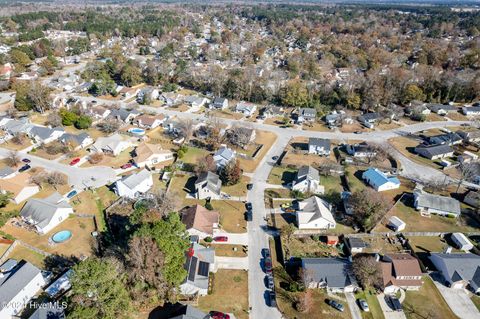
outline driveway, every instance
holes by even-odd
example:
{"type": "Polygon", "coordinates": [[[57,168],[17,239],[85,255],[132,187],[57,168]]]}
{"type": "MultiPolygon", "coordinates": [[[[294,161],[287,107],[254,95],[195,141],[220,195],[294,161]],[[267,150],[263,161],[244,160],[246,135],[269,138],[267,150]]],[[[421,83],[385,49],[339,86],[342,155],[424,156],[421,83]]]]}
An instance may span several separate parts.
{"type": "Polygon", "coordinates": [[[385,319],[406,319],[406,317],[403,311],[399,312],[400,311],[395,311],[390,308],[385,300],[385,296],[384,294],[383,294],[376,295],[384,315],[385,319]]]}
{"type": "Polygon", "coordinates": [[[215,262],[218,269],[231,269],[244,270],[248,270],[248,257],[230,257],[216,256],[215,258],[215,262]]]}
{"type": "Polygon", "coordinates": [[[443,285],[440,278],[436,273],[432,273],[431,276],[435,285],[441,294],[452,311],[460,318],[470,319],[471,318],[480,318],[480,312],[472,302],[468,293],[465,289],[455,289],[449,288],[443,285]]]}
{"type": "Polygon", "coordinates": [[[213,236],[215,237],[218,236],[224,236],[228,237],[228,241],[224,242],[213,242],[216,244],[227,244],[244,245],[248,245],[248,233],[231,233],[219,231],[216,231],[213,236]]]}
{"type": "Polygon", "coordinates": [[[353,293],[349,292],[351,293],[345,293],[346,299],[351,313],[351,317],[354,319],[362,319],[361,311],[356,301],[356,299],[353,293]]]}

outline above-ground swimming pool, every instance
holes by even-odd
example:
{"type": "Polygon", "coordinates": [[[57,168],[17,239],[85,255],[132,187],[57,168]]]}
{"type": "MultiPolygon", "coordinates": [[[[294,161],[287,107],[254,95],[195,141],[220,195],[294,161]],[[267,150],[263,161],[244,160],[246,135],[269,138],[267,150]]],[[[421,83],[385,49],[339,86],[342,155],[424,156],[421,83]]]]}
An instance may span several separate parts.
{"type": "Polygon", "coordinates": [[[56,233],[52,236],[52,240],[56,243],[60,243],[64,242],[68,240],[72,237],[72,235],[71,231],[67,230],[64,230],[56,233]]]}
{"type": "Polygon", "coordinates": [[[145,134],[145,130],[140,128],[132,128],[128,130],[128,132],[138,135],[143,135],[145,134]]]}

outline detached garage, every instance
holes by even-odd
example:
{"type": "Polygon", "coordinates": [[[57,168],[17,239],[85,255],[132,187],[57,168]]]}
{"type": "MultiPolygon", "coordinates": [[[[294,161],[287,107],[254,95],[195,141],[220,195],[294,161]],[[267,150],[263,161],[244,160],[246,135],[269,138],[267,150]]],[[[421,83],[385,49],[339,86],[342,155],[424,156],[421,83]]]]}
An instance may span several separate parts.
{"type": "Polygon", "coordinates": [[[466,236],[462,233],[453,233],[451,236],[451,240],[456,244],[457,248],[466,251],[470,251],[474,246],[466,236]]]}

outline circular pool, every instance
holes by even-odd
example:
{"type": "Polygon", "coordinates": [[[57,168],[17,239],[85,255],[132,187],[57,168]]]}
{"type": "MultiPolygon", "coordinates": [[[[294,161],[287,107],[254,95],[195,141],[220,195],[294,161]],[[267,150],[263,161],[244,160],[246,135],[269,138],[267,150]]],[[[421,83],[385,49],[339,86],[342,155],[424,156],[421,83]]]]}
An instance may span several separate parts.
{"type": "Polygon", "coordinates": [[[143,135],[141,136],[145,135],[145,130],[140,128],[132,128],[128,130],[128,132],[138,135],[143,135]]]}
{"type": "Polygon", "coordinates": [[[71,231],[67,230],[63,230],[54,234],[52,237],[53,242],[57,243],[61,243],[66,241],[70,239],[72,236],[72,235],[71,231]]]}

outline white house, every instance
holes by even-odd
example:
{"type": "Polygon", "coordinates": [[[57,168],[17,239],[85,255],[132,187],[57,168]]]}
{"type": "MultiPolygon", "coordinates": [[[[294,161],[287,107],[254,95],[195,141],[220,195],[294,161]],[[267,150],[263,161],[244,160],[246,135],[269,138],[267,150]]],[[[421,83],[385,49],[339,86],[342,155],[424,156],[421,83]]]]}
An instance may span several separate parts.
{"type": "Polygon", "coordinates": [[[140,195],[145,193],[150,190],[153,185],[153,180],[151,172],[145,169],[141,170],[143,171],[126,176],[119,180],[115,184],[115,193],[119,196],[135,199],[140,195]]]}
{"type": "Polygon", "coordinates": [[[95,143],[91,147],[92,152],[101,152],[115,156],[119,155],[120,153],[133,145],[130,141],[124,139],[120,134],[116,133],[116,134],[106,137],[101,137],[97,139],[95,143]]]}
{"type": "Polygon", "coordinates": [[[38,126],[33,126],[27,133],[30,138],[34,139],[36,143],[47,144],[56,140],[62,136],[65,132],[63,128],[57,127],[59,128],[53,128],[38,126]]]}
{"type": "Polygon", "coordinates": [[[39,234],[46,234],[62,222],[68,218],[70,214],[73,214],[73,208],[66,202],[64,197],[57,192],[56,192],[44,199],[33,198],[27,201],[20,212],[20,215],[23,220],[34,227],[39,234]]]}
{"type": "Polygon", "coordinates": [[[462,107],[462,113],[465,115],[469,116],[473,116],[480,115],[480,106],[474,106],[470,107],[462,107]]]}
{"type": "Polygon", "coordinates": [[[148,129],[152,129],[157,127],[163,124],[165,120],[165,116],[161,114],[154,116],[144,115],[138,116],[138,117],[134,119],[134,123],[138,125],[140,127],[148,129]]]}
{"type": "Polygon", "coordinates": [[[354,292],[358,287],[351,270],[351,262],[346,259],[335,257],[330,257],[328,258],[302,258],[302,269],[304,274],[303,279],[305,286],[310,289],[320,288],[324,288],[331,292],[337,293],[354,292]]]}
{"type": "Polygon", "coordinates": [[[198,110],[205,105],[208,101],[209,100],[203,97],[193,96],[186,96],[184,100],[191,108],[192,111],[196,111],[198,110]]]}
{"type": "Polygon", "coordinates": [[[184,295],[198,295],[202,296],[207,295],[210,281],[209,277],[211,272],[216,272],[215,253],[215,248],[207,248],[197,243],[193,243],[190,248],[185,254],[186,261],[183,268],[187,270],[187,275],[185,281],[180,286],[180,292],[184,295]]]}
{"type": "Polygon", "coordinates": [[[324,193],[324,187],[320,185],[320,176],[318,170],[310,166],[305,166],[300,167],[297,173],[295,179],[292,183],[292,190],[297,191],[303,192],[303,193],[307,192],[314,193],[324,193]]]}
{"type": "Polygon", "coordinates": [[[464,250],[466,252],[470,251],[474,246],[468,238],[462,233],[456,232],[458,233],[452,233],[451,238],[452,241],[456,244],[458,249],[464,250]]]}
{"type": "Polygon", "coordinates": [[[431,194],[418,190],[414,191],[414,205],[415,209],[426,215],[434,214],[442,216],[447,216],[458,217],[461,213],[460,205],[459,201],[453,198],[449,197],[431,194]]]}
{"type": "Polygon", "coordinates": [[[64,144],[70,144],[75,146],[75,150],[81,149],[85,148],[90,145],[93,144],[94,141],[86,132],[78,134],[66,133],[61,136],[59,140],[64,144]]]}
{"type": "Polygon", "coordinates": [[[151,167],[166,161],[173,160],[174,156],[172,151],[168,150],[164,150],[160,145],[156,144],[151,144],[144,142],[135,147],[133,159],[137,165],[137,166],[142,167],[148,166],[151,167]]]}
{"type": "Polygon", "coordinates": [[[210,102],[209,108],[216,109],[224,109],[228,107],[228,99],[219,97],[216,97],[212,102],[211,104],[210,102]]]}
{"type": "Polygon", "coordinates": [[[198,199],[208,199],[206,198],[216,199],[220,198],[221,192],[221,181],[218,175],[209,171],[210,172],[205,172],[200,174],[197,179],[195,183],[195,197],[198,199]]]}
{"type": "Polygon", "coordinates": [[[376,168],[370,168],[362,174],[362,178],[373,188],[378,192],[396,189],[400,188],[400,182],[397,177],[387,175],[376,168]]]}
{"type": "Polygon", "coordinates": [[[46,282],[40,269],[28,262],[23,260],[19,262],[10,258],[0,266],[0,318],[17,318],[25,307],[28,305],[29,301],[39,293],[46,282]]]}
{"type": "Polygon", "coordinates": [[[258,107],[254,104],[246,102],[238,102],[236,106],[235,111],[239,113],[243,113],[244,115],[248,117],[252,116],[255,112],[257,108],[258,107]]]}
{"type": "Polygon", "coordinates": [[[227,147],[223,146],[222,145],[215,153],[213,157],[213,159],[217,167],[217,169],[220,169],[224,167],[231,161],[235,158],[235,151],[227,147]]]}
{"type": "Polygon", "coordinates": [[[0,179],[0,193],[5,193],[10,192],[12,195],[12,201],[17,204],[31,197],[39,192],[39,188],[37,185],[30,183],[30,174],[23,172],[16,175],[10,178],[0,179]]]}
{"type": "Polygon", "coordinates": [[[331,212],[331,205],[324,200],[316,196],[311,196],[311,197],[300,202],[299,203],[299,208],[296,212],[296,217],[297,225],[299,229],[330,229],[336,227],[336,222],[331,212]]]}
{"type": "Polygon", "coordinates": [[[329,139],[313,138],[309,138],[308,145],[308,153],[310,154],[314,154],[324,156],[329,156],[331,151],[330,150],[331,143],[329,139]]]}

